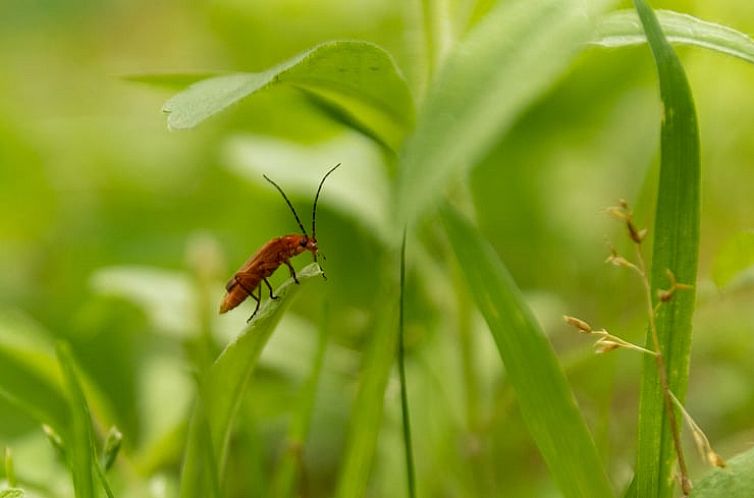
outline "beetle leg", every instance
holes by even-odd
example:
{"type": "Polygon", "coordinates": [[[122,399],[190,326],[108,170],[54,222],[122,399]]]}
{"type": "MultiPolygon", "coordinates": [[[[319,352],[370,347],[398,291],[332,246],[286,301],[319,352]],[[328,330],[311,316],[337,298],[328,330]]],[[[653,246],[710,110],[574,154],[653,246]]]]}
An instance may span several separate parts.
{"type": "Polygon", "coordinates": [[[264,278],[263,280],[267,287],[268,287],[270,295],[270,298],[274,300],[278,299],[278,296],[274,295],[272,287],[267,278],[264,278]]]}
{"type": "Polygon", "coordinates": [[[256,306],[254,311],[251,316],[247,319],[247,323],[249,323],[254,317],[257,313],[259,309],[261,301],[261,288],[260,290],[260,296],[258,297],[253,294],[253,292],[249,292],[249,296],[251,296],[256,302],[256,306]]]}
{"type": "Polygon", "coordinates": [[[288,267],[290,271],[291,276],[296,284],[300,283],[297,277],[295,270],[288,260],[283,261],[288,267]]]}

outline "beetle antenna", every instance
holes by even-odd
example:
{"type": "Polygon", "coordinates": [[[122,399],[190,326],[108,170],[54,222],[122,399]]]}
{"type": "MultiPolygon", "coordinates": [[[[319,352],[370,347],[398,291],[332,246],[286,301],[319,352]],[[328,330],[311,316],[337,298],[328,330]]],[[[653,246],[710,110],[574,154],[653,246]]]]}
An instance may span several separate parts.
{"type": "Polygon", "coordinates": [[[315,197],[312,210],[312,238],[316,240],[316,213],[318,198],[324,183],[328,176],[336,169],[342,164],[339,163],[331,169],[325,174],[320,183],[317,191],[315,197]]]}
{"type": "Polygon", "coordinates": [[[297,214],[295,209],[290,201],[284,192],[281,187],[268,177],[263,174],[264,179],[273,185],[280,193],[291,210],[303,234],[308,238],[308,235],[298,215],[297,214]]]}

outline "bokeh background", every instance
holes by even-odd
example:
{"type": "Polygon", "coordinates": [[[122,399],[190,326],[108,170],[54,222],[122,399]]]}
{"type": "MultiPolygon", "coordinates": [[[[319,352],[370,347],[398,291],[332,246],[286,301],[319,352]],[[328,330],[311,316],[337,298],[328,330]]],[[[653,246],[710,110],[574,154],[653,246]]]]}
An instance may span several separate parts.
{"type": "MultiPolygon", "coordinates": [[[[285,445],[285,431],[316,348],[316,328],[325,306],[335,317],[304,456],[307,496],[329,496],[337,478],[353,398],[375,308],[391,309],[380,285],[382,273],[398,270],[379,230],[389,211],[387,192],[394,175],[395,158],[377,143],[345,126],[293,89],[276,89],[259,95],[189,132],[168,132],[160,106],[179,89],[174,78],[144,84],[137,76],[262,70],[322,41],[347,38],[373,41],[391,52],[419,99],[430,67],[421,48],[420,2],[386,1],[221,0],[196,2],[10,0],[0,3],[0,341],[50,344],[57,336],[69,340],[91,390],[95,415],[102,424],[116,424],[125,435],[124,448],[111,480],[122,496],[175,496],[186,419],[194,391],[193,373],[206,339],[218,349],[241,328],[251,308],[215,317],[225,280],[262,242],[297,229],[280,196],[260,179],[263,172],[280,181],[306,220],[317,179],[335,162],[345,163],[323,193],[318,229],[330,281],[312,287],[297,300],[262,357],[234,438],[229,490],[230,496],[265,496],[271,470],[285,445]]],[[[615,483],[622,487],[631,477],[641,359],[628,352],[595,357],[586,342],[561,324],[560,314],[574,314],[638,342],[644,319],[639,284],[632,277],[604,264],[608,240],[624,247],[624,233],[603,212],[619,198],[629,199],[645,224],[649,218],[659,146],[659,109],[654,68],[646,46],[624,49],[588,48],[559,82],[522,117],[467,179],[480,227],[511,270],[558,351],[615,483]]],[[[420,493],[424,496],[558,496],[526,432],[483,322],[471,315],[473,372],[462,369],[456,323],[461,281],[429,216],[410,241],[408,368],[420,493]]],[[[698,105],[703,155],[702,245],[688,407],[725,457],[752,446],[754,402],[754,280],[743,277],[722,288],[714,284],[715,263],[726,242],[754,224],[754,69],[747,63],[700,49],[679,48],[698,105]]],[[[34,420],[0,396],[0,444],[14,449],[17,475],[41,496],[65,496],[69,478],[34,420]]],[[[369,496],[400,496],[404,489],[397,380],[390,381],[369,496]]],[[[670,8],[754,34],[754,4],[749,0],[652,2],[655,8],[670,8]]],[[[450,2],[460,18],[468,3],[450,2]]],[[[465,29],[448,19],[458,37],[465,29]]],[[[695,475],[705,471],[692,456],[695,475]]]]}

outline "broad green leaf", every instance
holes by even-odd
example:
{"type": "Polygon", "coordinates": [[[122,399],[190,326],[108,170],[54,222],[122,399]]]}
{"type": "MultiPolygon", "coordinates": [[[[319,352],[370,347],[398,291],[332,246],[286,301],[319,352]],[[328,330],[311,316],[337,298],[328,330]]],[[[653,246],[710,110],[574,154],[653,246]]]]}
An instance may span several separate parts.
{"type": "Polygon", "coordinates": [[[397,208],[401,220],[409,221],[444,194],[444,187],[454,176],[471,168],[501,136],[523,110],[550,88],[572,59],[588,40],[593,30],[591,14],[581,0],[512,0],[498,3],[452,50],[432,83],[418,116],[415,132],[407,141],[401,155],[401,166],[398,190],[397,208]]]}
{"type": "Polygon", "coordinates": [[[590,434],[550,343],[536,321],[507,269],[489,244],[476,229],[452,209],[445,207],[442,212],[442,217],[451,245],[465,276],[471,294],[487,323],[507,372],[507,378],[515,390],[522,415],[531,435],[561,492],[566,498],[602,498],[614,495],[590,434]]]}
{"type": "MultiPolygon", "coordinates": [[[[661,98],[664,110],[661,129],[661,160],[654,226],[652,264],[650,272],[652,294],[655,300],[659,289],[668,288],[670,284],[667,272],[671,271],[679,283],[696,284],[699,238],[700,184],[700,150],[696,113],[689,85],[680,62],[664,35],[654,13],[643,0],[635,0],[635,5],[641,19],[657,66],[661,98]]],[[[665,498],[671,496],[676,472],[674,447],[663,395],[654,358],[647,355],[644,362],[639,417],[639,435],[636,474],[636,495],[644,498],[665,498]]],[[[661,350],[665,359],[670,389],[680,400],[684,400],[688,378],[692,318],[695,301],[695,289],[675,293],[674,298],[660,307],[656,321],[661,350]]],[[[651,334],[647,334],[647,348],[654,349],[651,334]]]]}
{"type": "Polygon", "coordinates": [[[724,243],[715,260],[713,270],[713,277],[715,282],[718,287],[724,287],[737,277],[754,267],[754,232],[748,231],[738,234],[724,243]]]}
{"type": "Polygon", "coordinates": [[[348,498],[365,496],[382,420],[385,391],[393,364],[398,330],[395,318],[395,306],[383,306],[375,309],[376,317],[371,341],[364,356],[359,388],[352,407],[345,452],[335,495],[336,498],[348,498]]]}
{"type": "Polygon", "coordinates": [[[729,459],[725,468],[716,468],[711,473],[694,483],[694,488],[691,494],[691,498],[726,498],[754,496],[754,448],[729,459]]]}
{"type": "Polygon", "coordinates": [[[319,45],[263,72],[227,74],[199,81],[166,102],[163,109],[168,115],[168,126],[173,129],[191,128],[235,103],[261,90],[280,84],[288,84],[308,92],[327,104],[335,107],[376,134],[385,143],[394,148],[398,147],[413,122],[413,102],[406,83],[389,54],[374,44],[357,41],[335,41],[319,45]]]}
{"type": "Polygon", "coordinates": [[[94,453],[94,444],[92,424],[89,409],[81,386],[77,377],[76,369],[72,355],[68,346],[61,342],[56,346],[56,352],[65,384],[65,388],[68,399],[71,423],[64,437],[64,442],[69,458],[76,498],[96,498],[94,483],[93,466],[97,465],[94,453]]]}
{"type": "Polygon", "coordinates": [[[301,285],[296,285],[291,278],[274,291],[279,298],[275,300],[267,299],[260,308],[256,316],[239,336],[225,348],[206,373],[205,379],[200,379],[200,392],[190,425],[182,473],[181,498],[215,496],[219,486],[234,418],[245,393],[248,382],[255,368],[260,355],[280,319],[298,290],[323,274],[317,264],[311,264],[296,273],[301,285]]]}
{"type": "MultiPolygon", "coordinates": [[[[657,10],[656,15],[668,42],[692,45],[706,48],[731,55],[750,62],[754,64],[754,40],[745,34],[728,27],[699,19],[689,15],[665,10],[657,10]]],[[[597,26],[595,35],[591,43],[595,45],[610,47],[616,47],[641,44],[646,43],[646,37],[638,16],[634,10],[623,10],[610,13],[600,20],[597,26]]]]}

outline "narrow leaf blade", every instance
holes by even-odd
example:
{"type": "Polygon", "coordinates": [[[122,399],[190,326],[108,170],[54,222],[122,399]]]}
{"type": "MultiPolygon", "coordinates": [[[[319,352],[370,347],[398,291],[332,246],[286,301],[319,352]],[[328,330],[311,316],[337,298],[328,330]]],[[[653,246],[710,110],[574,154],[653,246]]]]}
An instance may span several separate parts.
{"type": "Polygon", "coordinates": [[[71,415],[70,429],[65,434],[65,444],[69,456],[76,498],[96,498],[93,472],[96,461],[94,454],[93,432],[90,413],[83,391],[78,379],[74,362],[70,349],[67,345],[61,342],[55,347],[69,400],[69,408],[71,415]]]}
{"type": "Polygon", "coordinates": [[[212,490],[217,490],[221,478],[233,421],[245,393],[247,385],[263,349],[295,294],[314,279],[322,275],[318,264],[310,264],[296,274],[301,285],[296,285],[291,278],[274,291],[280,299],[265,301],[254,320],[234,341],[227,346],[210,368],[200,386],[200,397],[192,415],[182,473],[181,498],[204,497],[212,490]]]}
{"type": "MultiPolygon", "coordinates": [[[[654,12],[643,0],[635,0],[635,5],[643,24],[657,67],[664,113],[661,130],[661,161],[655,220],[651,274],[652,295],[656,296],[658,290],[669,287],[668,269],[674,274],[679,283],[696,284],[699,239],[700,167],[699,138],[695,108],[689,85],[680,62],[664,35],[654,12]]],[[[644,362],[640,405],[636,481],[637,496],[664,498],[672,495],[675,455],[670,427],[654,358],[647,357],[644,362]]],[[[688,379],[691,333],[691,321],[694,309],[695,293],[694,289],[676,293],[673,298],[659,309],[656,321],[658,334],[667,369],[669,388],[680,400],[684,400],[688,379]]],[[[652,339],[648,334],[647,345],[652,348],[652,339]]]]}
{"type": "Polygon", "coordinates": [[[487,323],[495,341],[509,380],[516,392],[519,405],[529,431],[561,492],[568,498],[585,497],[600,498],[614,496],[591,436],[550,344],[526,305],[520,292],[508,271],[488,243],[469,223],[453,210],[447,207],[442,210],[443,223],[472,295],[487,323]]]}

